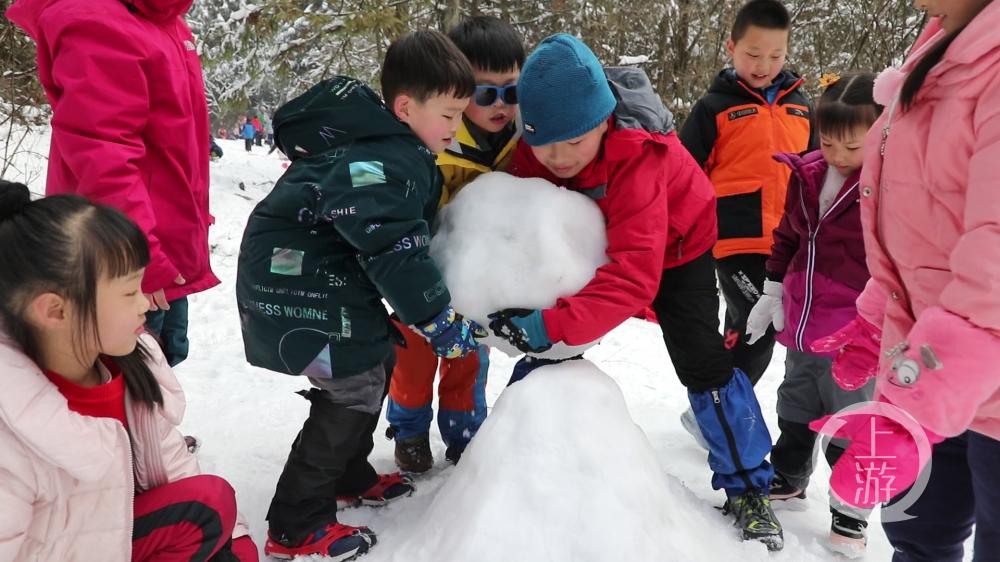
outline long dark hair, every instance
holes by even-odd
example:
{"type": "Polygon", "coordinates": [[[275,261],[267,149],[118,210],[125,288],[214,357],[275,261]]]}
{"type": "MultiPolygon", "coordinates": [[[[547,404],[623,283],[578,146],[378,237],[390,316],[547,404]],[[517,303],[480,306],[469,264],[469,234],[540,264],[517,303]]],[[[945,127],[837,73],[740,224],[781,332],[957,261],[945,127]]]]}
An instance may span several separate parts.
{"type": "MultiPolygon", "coordinates": [[[[101,278],[114,279],[134,272],[146,266],[150,259],[147,242],[141,230],[122,213],[112,208],[95,204],[78,195],[59,195],[32,201],[26,185],[0,180],[0,281],[0,321],[6,336],[38,365],[41,357],[38,334],[26,317],[27,306],[37,295],[47,292],[58,294],[73,304],[79,312],[73,336],[73,352],[79,356],[84,353],[88,342],[101,340],[97,325],[97,285],[101,278]]],[[[147,363],[150,358],[149,352],[140,342],[130,355],[110,358],[121,368],[130,397],[150,405],[163,403],[162,392],[147,363]]]]}
{"type": "MultiPolygon", "coordinates": [[[[923,85],[931,69],[942,60],[947,50],[953,42],[964,30],[968,24],[950,33],[938,42],[933,48],[928,51],[914,67],[905,80],[900,93],[900,102],[903,109],[908,110],[912,105],[920,89],[923,85]]],[[[993,1],[987,2],[984,7],[993,1]]]]}
{"type": "Polygon", "coordinates": [[[875,75],[871,73],[851,73],[843,76],[823,91],[816,106],[816,125],[822,134],[839,138],[843,138],[856,127],[861,126],[869,129],[883,111],[883,107],[873,100],[873,88],[875,75]]]}

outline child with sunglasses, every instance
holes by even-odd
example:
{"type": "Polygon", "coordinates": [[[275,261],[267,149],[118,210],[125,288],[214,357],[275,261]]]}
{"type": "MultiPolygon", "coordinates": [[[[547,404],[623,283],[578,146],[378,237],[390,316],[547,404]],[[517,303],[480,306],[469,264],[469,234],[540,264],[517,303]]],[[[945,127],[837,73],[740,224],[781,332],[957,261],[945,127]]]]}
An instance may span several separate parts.
{"type": "MultiPolygon", "coordinates": [[[[455,463],[486,417],[485,385],[489,361],[487,347],[481,346],[479,352],[455,359],[438,359],[424,339],[410,330],[400,329],[406,340],[406,347],[396,346],[397,363],[391,378],[387,416],[390,426],[388,434],[396,439],[395,460],[401,470],[414,473],[426,472],[434,463],[429,441],[435,371],[440,370],[438,426],[446,447],[445,458],[455,463]]],[[[444,181],[441,204],[445,204],[465,185],[481,174],[506,168],[518,138],[515,120],[517,109],[516,85],[525,56],[522,39],[509,23],[487,16],[466,18],[449,32],[449,37],[471,62],[476,81],[475,93],[463,115],[462,122],[450,146],[436,157],[444,181]]]]}

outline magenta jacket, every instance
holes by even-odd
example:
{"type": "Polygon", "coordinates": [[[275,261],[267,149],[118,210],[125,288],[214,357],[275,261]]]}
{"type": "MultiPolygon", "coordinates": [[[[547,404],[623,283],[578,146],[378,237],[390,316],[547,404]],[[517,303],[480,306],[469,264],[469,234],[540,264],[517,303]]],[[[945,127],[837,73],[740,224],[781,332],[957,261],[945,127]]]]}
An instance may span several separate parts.
{"type": "Polygon", "coordinates": [[[794,154],[779,154],[774,158],[792,168],[783,217],[775,232],[771,255],[766,264],[767,277],[774,281],[783,281],[784,330],[776,334],[776,339],[788,348],[810,352],[811,343],[836,331],[854,319],[856,312],[855,301],[869,280],[860,215],[858,182],[860,171],[847,178],[829,210],[821,217],[818,212],[820,195],[828,165],[817,150],[801,156],[794,154]]]}
{"type": "Polygon", "coordinates": [[[123,211],[142,228],[149,242],[152,257],[142,284],[144,293],[165,288],[168,301],[210,288],[219,282],[210,269],[208,241],[209,211],[209,124],[201,68],[193,36],[182,18],[193,0],[17,0],[5,14],[36,41],[39,77],[53,109],[52,128],[46,194],[76,193],[123,211]],[[173,283],[179,273],[188,281],[181,287],[173,283]]]}

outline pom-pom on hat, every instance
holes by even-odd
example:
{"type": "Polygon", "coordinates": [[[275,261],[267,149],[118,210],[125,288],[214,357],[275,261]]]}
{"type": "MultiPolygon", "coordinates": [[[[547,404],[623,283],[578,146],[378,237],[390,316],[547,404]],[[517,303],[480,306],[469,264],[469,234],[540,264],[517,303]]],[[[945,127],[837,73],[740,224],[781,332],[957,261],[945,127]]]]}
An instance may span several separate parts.
{"type": "Polygon", "coordinates": [[[602,67],[594,53],[581,41],[570,35],[562,33],[550,36],[543,40],[525,62],[517,86],[518,101],[523,125],[523,137],[530,146],[545,145],[578,137],[595,128],[612,114],[617,104],[602,67]]]}

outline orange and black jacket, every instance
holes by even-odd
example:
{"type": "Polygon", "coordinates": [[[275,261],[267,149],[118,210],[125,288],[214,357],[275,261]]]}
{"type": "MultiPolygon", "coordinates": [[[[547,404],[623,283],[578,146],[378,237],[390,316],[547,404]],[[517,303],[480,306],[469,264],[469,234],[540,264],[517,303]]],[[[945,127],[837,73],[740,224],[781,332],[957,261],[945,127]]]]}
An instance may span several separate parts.
{"type": "Polygon", "coordinates": [[[784,152],[799,153],[816,146],[810,127],[811,104],[799,89],[804,80],[786,69],[776,80],[781,84],[772,104],[768,102],[763,92],[748,86],[736,77],[733,69],[725,69],[717,77],[706,95],[697,102],[682,129],[680,139],[708,175],[716,190],[719,236],[714,251],[716,258],[752,253],[771,254],[772,232],[780,222],[783,212],[790,170],[772,158],[774,154],[784,152]]]}

